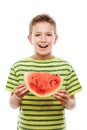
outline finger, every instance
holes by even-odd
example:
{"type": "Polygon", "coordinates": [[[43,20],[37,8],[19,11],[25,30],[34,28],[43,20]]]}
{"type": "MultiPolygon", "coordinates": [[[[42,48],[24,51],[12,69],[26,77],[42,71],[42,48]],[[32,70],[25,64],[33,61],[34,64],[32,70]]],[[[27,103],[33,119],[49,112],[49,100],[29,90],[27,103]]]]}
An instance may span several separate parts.
{"type": "Polygon", "coordinates": [[[55,94],[53,94],[62,98],[64,98],[65,94],[64,96],[64,93],[59,93],[59,92],[55,94]]]}
{"type": "Polygon", "coordinates": [[[67,102],[67,101],[69,98],[69,96],[63,93],[58,93],[53,96],[58,100],[64,102],[62,101],[66,102],[67,102]]]}
{"type": "Polygon", "coordinates": [[[22,97],[28,93],[29,93],[29,91],[27,87],[25,85],[25,87],[15,90],[15,94],[19,97],[22,97]]]}
{"type": "Polygon", "coordinates": [[[23,93],[24,89],[25,90],[29,91],[28,90],[26,86],[22,86],[24,87],[21,87],[15,90],[14,93],[18,95],[22,95],[20,94],[23,93]]]}
{"type": "Polygon", "coordinates": [[[70,95],[69,94],[66,90],[58,90],[57,94],[58,93],[62,93],[70,95]]]}
{"type": "Polygon", "coordinates": [[[23,89],[27,88],[25,87],[27,86],[22,84],[18,86],[14,89],[14,92],[20,93],[19,92],[23,91],[23,89]]]}
{"type": "Polygon", "coordinates": [[[58,95],[62,97],[63,98],[69,98],[70,97],[69,93],[65,90],[61,90],[57,92],[56,95],[58,95]]]}
{"type": "Polygon", "coordinates": [[[17,86],[13,89],[15,90],[20,88],[26,86],[25,84],[21,84],[17,86]]]}
{"type": "Polygon", "coordinates": [[[57,100],[61,102],[62,105],[65,105],[68,101],[70,99],[66,98],[68,99],[64,98],[63,98],[57,95],[54,95],[54,96],[57,100]]]}
{"type": "Polygon", "coordinates": [[[20,96],[22,97],[29,93],[29,90],[26,90],[22,91],[22,92],[20,96]]]}
{"type": "Polygon", "coordinates": [[[55,98],[60,101],[63,101],[63,98],[62,97],[58,95],[54,95],[55,98]]]}

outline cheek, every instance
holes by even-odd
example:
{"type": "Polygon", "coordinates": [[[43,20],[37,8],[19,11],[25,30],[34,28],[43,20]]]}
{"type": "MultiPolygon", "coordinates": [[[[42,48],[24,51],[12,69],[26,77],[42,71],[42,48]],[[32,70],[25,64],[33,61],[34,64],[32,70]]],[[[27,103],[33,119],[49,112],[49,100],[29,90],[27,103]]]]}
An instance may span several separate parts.
{"type": "Polygon", "coordinates": [[[52,46],[55,42],[55,39],[53,37],[52,39],[48,39],[48,41],[52,46]]]}
{"type": "Polygon", "coordinates": [[[35,38],[32,39],[32,43],[37,43],[41,40],[40,39],[35,37],[35,38]]]}

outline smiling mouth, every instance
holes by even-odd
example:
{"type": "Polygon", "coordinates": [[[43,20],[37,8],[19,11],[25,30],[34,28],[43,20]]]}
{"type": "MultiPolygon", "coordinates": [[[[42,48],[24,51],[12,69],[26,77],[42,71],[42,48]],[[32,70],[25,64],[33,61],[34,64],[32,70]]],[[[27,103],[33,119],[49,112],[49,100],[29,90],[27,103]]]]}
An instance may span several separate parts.
{"type": "Polygon", "coordinates": [[[39,45],[40,48],[47,48],[49,46],[47,45],[39,45]]]}

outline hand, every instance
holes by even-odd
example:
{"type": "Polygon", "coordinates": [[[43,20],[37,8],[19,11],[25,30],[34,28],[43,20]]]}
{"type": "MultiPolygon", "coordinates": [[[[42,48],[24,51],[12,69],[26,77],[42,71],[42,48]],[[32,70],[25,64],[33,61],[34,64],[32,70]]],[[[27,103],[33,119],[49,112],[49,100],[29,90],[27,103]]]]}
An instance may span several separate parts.
{"type": "Polygon", "coordinates": [[[14,90],[14,94],[16,97],[17,98],[22,99],[29,91],[26,85],[25,84],[21,84],[17,86],[16,86],[14,90]]]}
{"type": "Polygon", "coordinates": [[[61,102],[61,103],[65,108],[69,109],[73,109],[76,105],[75,96],[74,95],[70,96],[68,92],[65,90],[59,90],[55,95],[54,93],[54,97],[61,102]]]}
{"type": "Polygon", "coordinates": [[[55,95],[54,93],[54,97],[61,102],[64,107],[68,102],[70,98],[70,97],[69,93],[65,90],[59,90],[55,95]]]}

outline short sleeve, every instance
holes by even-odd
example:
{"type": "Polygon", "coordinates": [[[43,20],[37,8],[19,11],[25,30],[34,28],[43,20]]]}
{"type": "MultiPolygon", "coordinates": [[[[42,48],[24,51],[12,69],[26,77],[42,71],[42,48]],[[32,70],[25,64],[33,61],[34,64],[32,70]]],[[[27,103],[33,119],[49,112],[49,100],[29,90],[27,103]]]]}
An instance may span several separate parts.
{"type": "Polygon", "coordinates": [[[78,92],[82,90],[82,88],[79,81],[74,69],[72,68],[74,67],[70,66],[69,71],[67,77],[67,81],[66,79],[67,84],[66,89],[70,95],[73,95],[78,92]]]}
{"type": "Polygon", "coordinates": [[[15,87],[20,84],[19,83],[19,82],[17,78],[16,72],[14,68],[14,65],[13,65],[10,70],[10,71],[7,82],[6,86],[6,90],[13,92],[15,87]]]}

